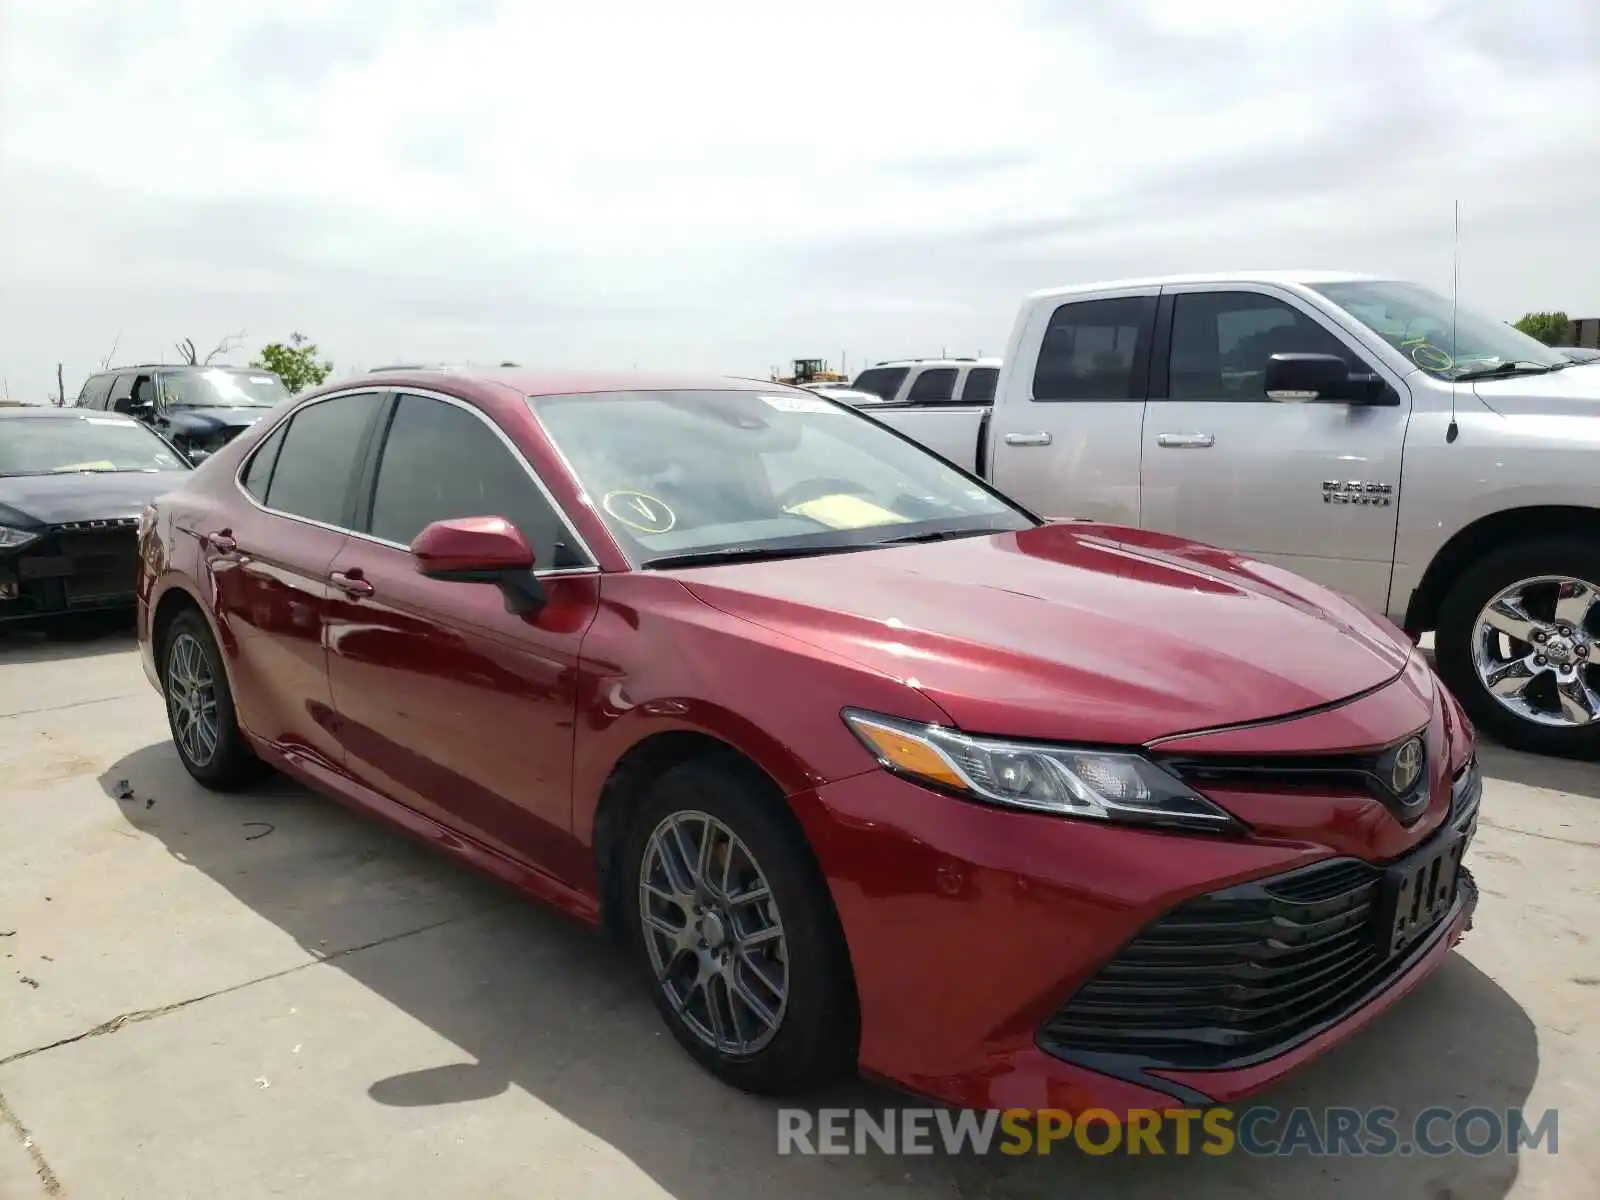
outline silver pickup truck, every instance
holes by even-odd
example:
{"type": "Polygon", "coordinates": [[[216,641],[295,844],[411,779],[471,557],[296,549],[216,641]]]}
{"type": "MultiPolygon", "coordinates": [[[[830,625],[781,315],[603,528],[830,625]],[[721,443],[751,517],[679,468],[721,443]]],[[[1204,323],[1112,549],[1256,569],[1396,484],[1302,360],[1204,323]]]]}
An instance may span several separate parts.
{"type": "Polygon", "coordinates": [[[1054,289],[1027,297],[1013,327],[992,404],[904,402],[872,405],[869,414],[982,476],[1043,516],[1106,520],[1178,534],[1235,550],[1332,587],[1388,617],[1416,638],[1433,631],[1439,670],[1479,726],[1507,744],[1536,752],[1600,759],[1600,364],[1577,363],[1497,320],[1456,308],[1450,299],[1413,283],[1347,274],[1306,272],[1170,277],[1054,289]]]}

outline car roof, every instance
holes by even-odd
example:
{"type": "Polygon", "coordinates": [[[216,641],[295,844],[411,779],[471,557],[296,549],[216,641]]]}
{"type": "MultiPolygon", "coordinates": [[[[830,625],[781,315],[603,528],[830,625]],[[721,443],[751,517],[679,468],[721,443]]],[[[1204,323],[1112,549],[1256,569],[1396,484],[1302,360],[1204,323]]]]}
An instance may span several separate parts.
{"type": "Polygon", "coordinates": [[[934,357],[932,358],[911,358],[879,361],[864,369],[921,365],[926,366],[977,366],[999,368],[1003,360],[997,357],[934,357]]]}
{"type": "Polygon", "coordinates": [[[1134,288],[1146,288],[1173,285],[1235,283],[1281,284],[1314,286],[1320,284],[1380,280],[1381,276],[1334,270],[1281,270],[1275,271],[1242,270],[1222,272],[1166,275],[1109,280],[1041,289],[1030,293],[1028,300],[1039,300],[1084,293],[1134,288]]]}
{"type": "Polygon", "coordinates": [[[136,363],[107,368],[93,372],[91,377],[120,374],[148,370],[159,370],[173,372],[202,372],[218,371],[255,374],[277,374],[268,368],[259,368],[232,364],[136,363]]]}
{"type": "Polygon", "coordinates": [[[316,389],[319,394],[368,384],[390,388],[406,386],[438,389],[442,375],[458,383],[500,385],[529,396],[614,392],[659,391],[749,391],[796,390],[790,386],[762,380],[708,374],[630,371],[543,370],[534,368],[462,367],[381,368],[316,389]]]}

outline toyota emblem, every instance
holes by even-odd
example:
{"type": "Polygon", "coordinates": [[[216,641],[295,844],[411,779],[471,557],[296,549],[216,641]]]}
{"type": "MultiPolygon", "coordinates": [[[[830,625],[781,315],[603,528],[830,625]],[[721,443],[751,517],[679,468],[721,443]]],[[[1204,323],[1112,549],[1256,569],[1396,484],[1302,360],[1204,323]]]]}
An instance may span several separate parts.
{"type": "Polygon", "coordinates": [[[1400,746],[1395,755],[1391,772],[1390,787],[1397,796],[1405,796],[1415,785],[1423,772],[1424,756],[1423,744],[1419,738],[1412,738],[1400,746]]]}

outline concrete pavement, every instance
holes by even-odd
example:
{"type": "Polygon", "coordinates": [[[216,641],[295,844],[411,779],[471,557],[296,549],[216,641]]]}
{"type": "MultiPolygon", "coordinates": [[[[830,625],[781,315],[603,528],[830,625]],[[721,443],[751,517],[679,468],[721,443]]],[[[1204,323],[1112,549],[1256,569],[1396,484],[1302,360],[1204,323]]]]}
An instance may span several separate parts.
{"type": "MultiPolygon", "coordinates": [[[[1560,1108],[1560,1153],[1375,1159],[1095,1158],[1059,1152],[1048,1158],[778,1157],[775,1106],[726,1089],[693,1066],[665,1033],[627,962],[588,932],[327,801],[280,780],[241,797],[209,796],[189,782],[169,744],[162,713],[124,634],[80,641],[0,636],[0,1200],[177,1200],[181,1198],[656,1197],[701,1200],[859,1195],[882,1197],[1235,1197],[1495,1199],[1594,1195],[1600,1160],[1600,767],[1541,761],[1488,748],[1483,829],[1470,861],[1485,893],[1477,927],[1443,971],[1363,1035],[1263,1100],[1275,1104],[1560,1108]]],[[[813,1101],[810,1107],[912,1103],[863,1083],[813,1101]]]]}

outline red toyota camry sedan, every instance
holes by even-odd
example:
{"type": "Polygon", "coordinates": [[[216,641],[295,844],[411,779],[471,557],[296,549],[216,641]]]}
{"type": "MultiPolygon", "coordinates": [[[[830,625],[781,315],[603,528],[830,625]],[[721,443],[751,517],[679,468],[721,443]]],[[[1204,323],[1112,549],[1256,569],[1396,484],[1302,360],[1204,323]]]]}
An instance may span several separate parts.
{"type": "Polygon", "coordinates": [[[1464,715],[1398,630],[1298,576],[1223,551],[1131,528],[1039,520],[973,477],[850,407],[781,385],[729,380],[507,372],[387,372],[297,397],[213,456],[141,519],[140,642],[185,768],[206,788],[232,789],[265,764],[398,826],[623,940],[666,1023],[689,1054],[730,1084],[761,1093],[793,1092],[855,1069],[936,1098],[973,1107],[1120,1111],[1236,1101],[1368,1024],[1437,966],[1469,925],[1477,893],[1461,860],[1474,832],[1482,785],[1464,715]]]}

